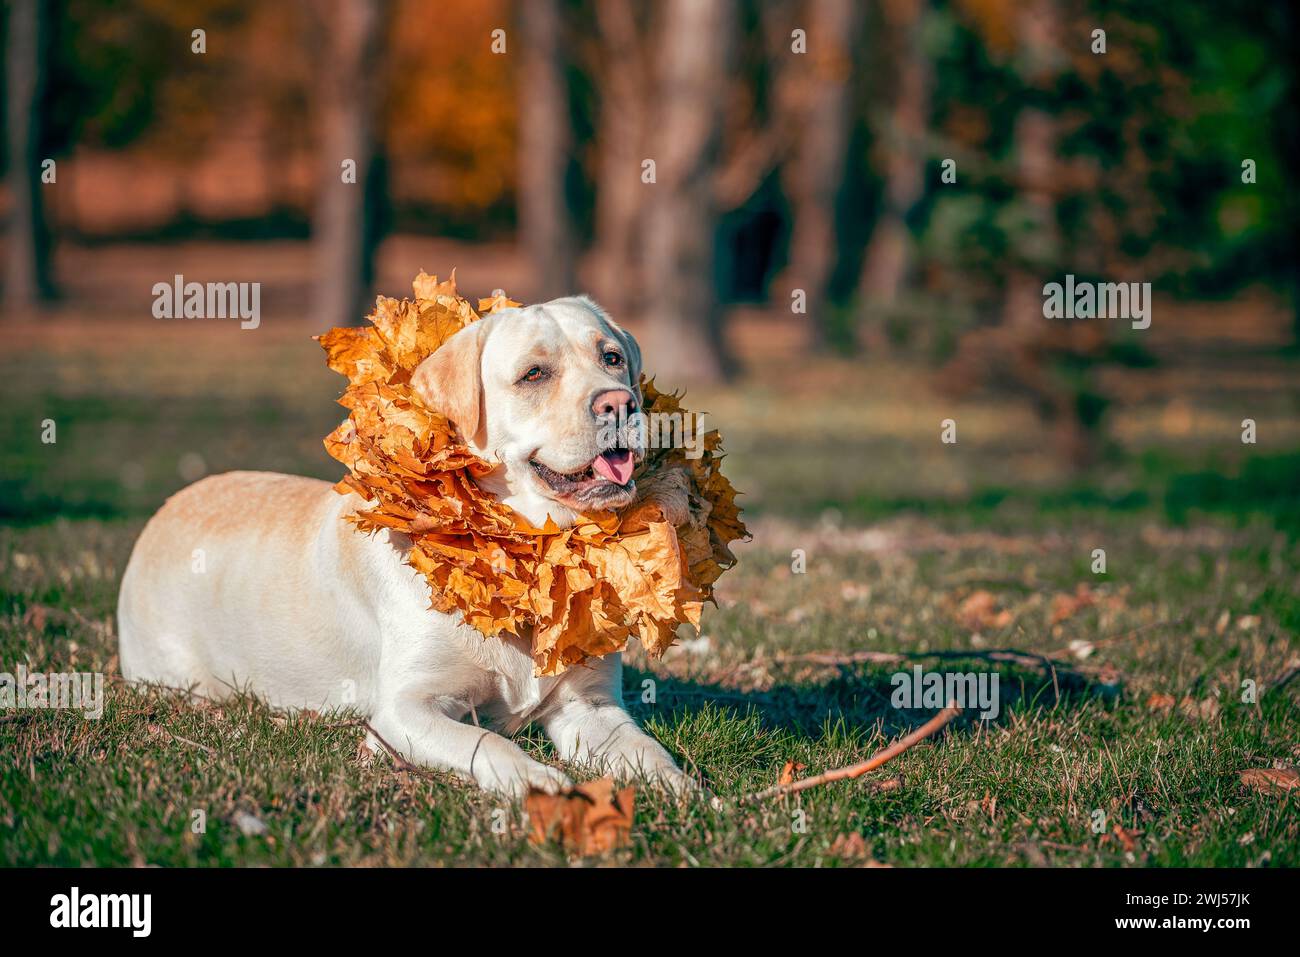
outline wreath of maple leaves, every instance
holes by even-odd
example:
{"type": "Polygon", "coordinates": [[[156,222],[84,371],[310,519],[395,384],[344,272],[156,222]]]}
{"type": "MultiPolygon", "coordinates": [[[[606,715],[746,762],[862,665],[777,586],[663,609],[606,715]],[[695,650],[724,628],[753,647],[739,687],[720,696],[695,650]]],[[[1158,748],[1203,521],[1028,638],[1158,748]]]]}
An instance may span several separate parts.
{"type": "Polygon", "coordinates": [[[414,369],[456,332],[496,310],[520,305],[501,295],[480,301],[477,310],[456,292],[455,277],[442,282],[422,272],[413,282],[414,300],[380,297],[366,327],[338,327],[319,337],[329,366],[350,381],[339,401],[350,415],[324,442],[329,453],[350,469],[335,490],[358,495],[368,503],[348,517],[361,531],[388,530],[410,536],[409,563],[427,578],[434,610],[461,613],[465,622],[486,636],[529,635],[537,674],[551,676],[586,658],[620,650],[634,634],[650,654],[659,655],[674,642],[679,623],[698,627],[703,602],[711,600],[715,581],[736,562],[729,543],[748,536],[735,501],[736,491],[720,470],[721,436],[712,430],[695,443],[695,417],[681,408],[678,396],[658,391],[652,381],[642,380],[645,412],[680,416],[684,433],[679,447],[649,449],[635,472],[639,498],[620,514],[605,511],[582,516],[572,527],[562,529],[549,521],[540,529],[481,491],[474,480],[494,467],[465,446],[446,417],[425,405],[409,384],[414,369]],[[702,444],[703,454],[689,459],[683,450],[702,444]]]}

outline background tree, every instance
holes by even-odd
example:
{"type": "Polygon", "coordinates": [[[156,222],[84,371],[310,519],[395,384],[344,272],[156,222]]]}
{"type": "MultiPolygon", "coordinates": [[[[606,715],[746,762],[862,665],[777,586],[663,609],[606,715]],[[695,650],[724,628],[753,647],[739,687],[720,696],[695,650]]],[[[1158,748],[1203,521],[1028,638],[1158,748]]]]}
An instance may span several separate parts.
{"type": "Polygon", "coordinates": [[[783,294],[794,289],[804,289],[812,349],[821,350],[828,344],[831,278],[838,259],[839,237],[836,225],[837,201],[844,183],[852,119],[851,77],[861,18],[855,0],[808,0],[798,20],[806,22],[807,53],[794,56],[790,50],[790,31],[785,30],[777,74],[778,110],[788,113],[793,136],[789,159],[782,164],[782,184],[790,204],[792,218],[788,266],[781,285],[783,294]]]}
{"type": "Polygon", "coordinates": [[[651,108],[653,83],[637,6],[630,0],[609,0],[594,4],[599,40],[600,99],[597,138],[595,231],[592,278],[596,294],[616,315],[637,311],[642,307],[641,288],[640,233],[643,227],[645,186],[641,181],[641,160],[646,157],[646,120],[651,108]]]}
{"type": "Polygon", "coordinates": [[[562,40],[561,8],[558,0],[524,0],[519,6],[522,40],[521,50],[518,173],[519,238],[533,269],[535,299],[544,300],[572,294],[575,288],[575,241],[567,184],[571,144],[571,123],[562,40]]]}
{"type": "Polygon", "coordinates": [[[880,164],[883,174],[882,205],[866,250],[858,287],[859,344],[863,344],[877,311],[891,312],[916,270],[915,242],[908,221],[926,193],[927,151],[926,137],[930,128],[933,66],[925,43],[927,0],[891,0],[883,5],[886,37],[882,43],[890,50],[895,85],[892,106],[883,120],[880,164]]]}
{"type": "Polygon", "coordinates": [[[12,314],[20,314],[54,295],[49,266],[50,238],[46,220],[41,171],[45,106],[43,100],[48,47],[47,0],[13,0],[9,5],[6,82],[6,117],[8,180],[11,210],[8,234],[5,279],[5,302],[12,314]]]}
{"type": "MultiPolygon", "coordinates": [[[[70,252],[77,242],[301,238],[314,218],[318,244],[311,269],[324,322],[359,321],[385,215],[400,235],[384,249],[387,288],[412,267],[462,265],[462,275],[538,297],[585,287],[642,330],[685,375],[711,379],[732,368],[727,340],[750,352],[755,319],[812,326],[812,345],[845,335],[842,305],[858,290],[857,339],[935,361],[940,381],[1015,391],[1042,409],[1070,458],[1094,457],[1113,379],[1102,363],[1167,360],[1168,338],[1099,322],[1073,328],[1040,318],[1042,284],[1070,272],[1087,281],[1151,281],[1170,312],[1192,299],[1226,300],[1250,286],[1293,295],[1297,275],[1297,72],[1287,46],[1295,13],[1286,7],[1243,8],[1229,16],[1209,0],[1162,8],[1127,0],[887,0],[877,5],[828,0],[735,0],[686,6],[640,0],[447,0],[432,17],[418,0],[269,5],[240,0],[194,0],[182,6],[151,0],[22,0],[9,13],[43,9],[51,45],[43,109],[22,108],[23,80],[6,82],[7,128],[42,144],[35,164],[9,157],[6,175],[35,174],[46,156],[59,160],[59,188],[40,188],[51,227],[70,252]],[[1045,69],[1034,68],[1028,37],[1044,12],[1055,24],[1045,69]],[[790,287],[806,289],[810,316],[790,318],[790,287]],[[490,52],[491,30],[512,24],[508,55],[490,52]],[[939,158],[957,159],[957,182],[940,182],[939,158]],[[792,28],[808,30],[807,54],[790,51],[792,28]],[[194,27],[207,28],[207,51],[191,51],[194,27]],[[656,160],[657,183],[641,182],[644,159],[656,160]],[[356,184],[342,182],[342,159],[356,162],[356,184]],[[1099,25],[1108,33],[1105,53],[1091,49],[1099,25]]],[[[39,240],[7,245],[8,295],[30,287],[39,240]]],[[[0,198],[17,236],[39,237],[41,229],[20,227],[29,190],[12,186],[0,198]]],[[[20,78],[32,63],[14,29],[4,74],[20,78]]]]}
{"type": "Polygon", "coordinates": [[[661,369],[671,370],[676,380],[697,382],[716,381],[731,372],[732,362],[725,343],[715,270],[719,207],[715,184],[735,27],[734,0],[670,0],[664,6],[660,34],[658,117],[646,154],[655,161],[657,182],[644,186],[648,191],[645,237],[646,274],[648,278],[647,345],[661,369]]]}
{"type": "Polygon", "coordinates": [[[365,303],[374,275],[374,260],[382,202],[374,176],[377,151],[374,118],[376,114],[387,6],[382,0],[314,0],[315,27],[320,37],[319,77],[320,177],[312,228],[315,266],[315,322],[320,326],[358,324],[366,313],[365,303]]]}
{"type": "Polygon", "coordinates": [[[1057,0],[1033,0],[1015,7],[997,7],[997,18],[984,29],[1008,31],[1017,91],[1009,154],[1004,163],[1016,190],[998,215],[1008,243],[1001,301],[995,309],[993,327],[973,330],[964,335],[955,358],[946,369],[946,388],[960,391],[980,381],[998,381],[1001,387],[1024,394],[1053,429],[1060,457],[1080,469],[1093,463],[1099,452],[1099,428],[1106,401],[1097,393],[1091,369],[1106,354],[1108,331],[1094,321],[1071,323],[1043,318],[1043,277],[1061,278],[1062,271],[1081,267],[1059,225],[1059,205],[1070,186],[1065,164],[1061,162],[1058,84],[1070,61],[1064,52],[1064,28],[1057,0]]]}

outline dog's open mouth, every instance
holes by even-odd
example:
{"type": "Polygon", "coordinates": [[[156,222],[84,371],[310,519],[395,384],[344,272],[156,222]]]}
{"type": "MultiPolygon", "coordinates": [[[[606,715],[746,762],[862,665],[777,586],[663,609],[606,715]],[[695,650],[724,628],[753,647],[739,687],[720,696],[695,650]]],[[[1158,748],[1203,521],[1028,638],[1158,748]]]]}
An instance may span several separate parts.
{"type": "Polygon", "coordinates": [[[619,507],[630,502],[635,490],[632,474],[635,466],[635,458],[630,448],[611,448],[602,452],[584,468],[573,472],[562,473],[534,459],[530,463],[537,475],[562,499],[570,500],[580,505],[606,508],[619,507]]]}

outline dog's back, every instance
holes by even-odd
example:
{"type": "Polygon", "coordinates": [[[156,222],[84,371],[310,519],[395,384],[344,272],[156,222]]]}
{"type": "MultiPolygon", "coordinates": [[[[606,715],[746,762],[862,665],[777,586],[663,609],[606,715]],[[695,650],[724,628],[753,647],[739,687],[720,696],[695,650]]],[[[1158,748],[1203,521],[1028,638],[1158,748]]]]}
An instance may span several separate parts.
{"type": "Polygon", "coordinates": [[[215,697],[249,685],[275,703],[319,707],[340,690],[336,666],[321,674],[323,646],[338,640],[328,634],[303,635],[312,625],[293,615],[306,602],[320,609],[323,603],[346,616],[347,595],[314,595],[324,579],[312,569],[326,536],[336,537],[343,524],[328,513],[340,511],[346,501],[324,481],[275,473],[233,472],[207,478],[174,494],[147,524],[132,553],[121,586],[118,610],[122,673],[129,680],[150,681],[215,697]]]}

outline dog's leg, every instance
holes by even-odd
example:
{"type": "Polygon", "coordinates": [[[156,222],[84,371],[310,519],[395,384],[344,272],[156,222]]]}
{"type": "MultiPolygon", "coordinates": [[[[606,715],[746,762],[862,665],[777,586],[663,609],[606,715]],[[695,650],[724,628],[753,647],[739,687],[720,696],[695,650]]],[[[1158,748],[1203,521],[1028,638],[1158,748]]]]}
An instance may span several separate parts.
{"type": "Polygon", "coordinates": [[[572,783],[562,771],[531,759],[514,743],[491,731],[458,720],[450,713],[464,708],[413,690],[397,694],[388,706],[377,709],[370,722],[374,730],[404,758],[414,764],[451,771],[472,779],[483,788],[520,798],[533,786],[553,793],[572,783]]]}
{"type": "Polygon", "coordinates": [[[563,677],[553,694],[553,703],[540,718],[563,760],[592,766],[603,772],[625,777],[643,777],[676,793],[698,790],[696,782],[677,767],[671,756],[655,739],[640,729],[621,704],[621,655],[611,654],[574,667],[563,677]]]}

